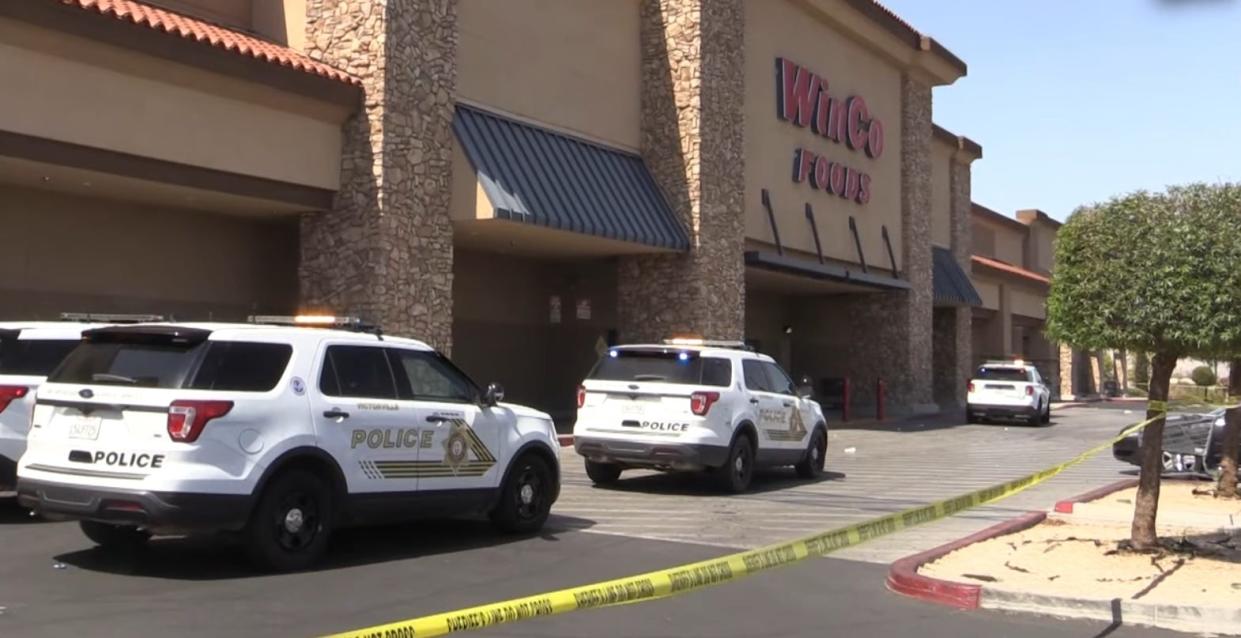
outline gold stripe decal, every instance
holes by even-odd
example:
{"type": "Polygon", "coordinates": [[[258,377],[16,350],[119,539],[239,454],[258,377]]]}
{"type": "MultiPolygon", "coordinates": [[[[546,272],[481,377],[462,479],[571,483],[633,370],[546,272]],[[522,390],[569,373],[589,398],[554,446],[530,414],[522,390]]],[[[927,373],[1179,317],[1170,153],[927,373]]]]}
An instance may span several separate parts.
{"type": "Polygon", "coordinates": [[[937,502],[855,524],[756,549],[634,576],[493,603],[335,634],[332,638],[366,638],[396,636],[437,636],[581,610],[662,599],[711,586],[733,581],[770,569],[792,564],[947,517],[972,508],[1006,498],[1043,482],[1109,448],[1116,442],[1160,418],[1162,414],[1127,428],[1115,437],[1063,463],[1017,479],[937,502]]]}

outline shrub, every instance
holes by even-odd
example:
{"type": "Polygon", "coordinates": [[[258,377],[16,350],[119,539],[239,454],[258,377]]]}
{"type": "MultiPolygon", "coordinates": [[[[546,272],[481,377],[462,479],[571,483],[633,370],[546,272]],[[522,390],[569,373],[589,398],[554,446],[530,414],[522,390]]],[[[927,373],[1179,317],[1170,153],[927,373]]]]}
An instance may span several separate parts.
{"type": "Polygon", "coordinates": [[[1197,386],[1212,386],[1216,384],[1218,380],[1216,373],[1211,367],[1203,365],[1194,368],[1191,374],[1191,378],[1197,386]]]}

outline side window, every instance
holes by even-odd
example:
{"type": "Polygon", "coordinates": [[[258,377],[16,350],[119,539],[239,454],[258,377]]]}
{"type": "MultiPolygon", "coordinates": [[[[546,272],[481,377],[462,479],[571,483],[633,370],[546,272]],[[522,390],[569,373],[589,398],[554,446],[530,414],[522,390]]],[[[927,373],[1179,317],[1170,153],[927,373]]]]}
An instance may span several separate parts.
{"type": "Polygon", "coordinates": [[[777,365],[773,363],[763,362],[763,366],[767,372],[773,392],[788,395],[796,395],[796,387],[789,376],[777,365]]]}
{"type": "Polygon", "coordinates": [[[423,351],[390,349],[394,368],[397,375],[400,398],[406,400],[423,400],[473,403],[476,399],[476,389],[472,383],[439,355],[435,353],[423,351]]]}
{"type": "Polygon", "coordinates": [[[320,389],[325,395],[332,396],[354,398],[397,399],[397,394],[395,382],[384,348],[359,346],[328,346],[320,379],[320,389]]]}
{"type": "Polygon", "coordinates": [[[225,391],[265,392],[272,390],[282,377],[292,355],[292,346],[285,344],[216,341],[211,343],[192,381],[187,387],[194,389],[225,391]]]}
{"type": "Polygon", "coordinates": [[[729,387],[732,383],[732,368],[731,363],[728,359],[704,357],[701,360],[702,369],[701,376],[701,381],[702,385],[722,387],[729,387]]]}
{"type": "Polygon", "coordinates": [[[1030,377],[1030,381],[1035,384],[1041,384],[1042,382],[1041,377],[1037,369],[1031,368],[1029,373],[1030,377]]]}
{"type": "Polygon", "coordinates": [[[761,360],[748,359],[742,361],[743,367],[743,375],[746,388],[753,391],[772,392],[769,379],[763,368],[761,360]]]}

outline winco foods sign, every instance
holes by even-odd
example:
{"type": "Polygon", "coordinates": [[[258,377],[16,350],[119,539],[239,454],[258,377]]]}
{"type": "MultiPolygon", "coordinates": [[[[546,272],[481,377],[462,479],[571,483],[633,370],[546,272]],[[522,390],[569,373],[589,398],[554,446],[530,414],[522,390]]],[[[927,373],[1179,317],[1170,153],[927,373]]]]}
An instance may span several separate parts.
{"type": "MultiPolygon", "coordinates": [[[[862,96],[836,96],[829,92],[829,81],[785,58],[776,58],[776,93],[778,118],[800,128],[808,128],[816,135],[873,159],[881,158],[884,148],[884,126],[878,118],[871,115],[862,96]]],[[[800,147],[794,150],[792,179],[796,183],[807,183],[813,188],[863,205],[869,203],[872,187],[870,175],[808,148],[800,147]]]]}

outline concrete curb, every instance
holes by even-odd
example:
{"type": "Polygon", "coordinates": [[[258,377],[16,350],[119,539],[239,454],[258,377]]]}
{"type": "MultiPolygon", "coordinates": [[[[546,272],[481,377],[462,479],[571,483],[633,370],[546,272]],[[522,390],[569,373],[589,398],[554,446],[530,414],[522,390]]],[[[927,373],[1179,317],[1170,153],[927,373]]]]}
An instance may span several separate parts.
{"type": "Polygon", "coordinates": [[[574,435],[568,434],[570,435],[558,435],[558,442],[561,447],[572,447],[574,444],[574,435]]]}
{"type": "Polygon", "coordinates": [[[1063,514],[1069,514],[1073,513],[1075,504],[1097,500],[1114,492],[1138,486],[1139,479],[1124,479],[1108,485],[1098,488],[1068,499],[1057,502],[1054,507],[1055,512],[1063,514]]]}
{"type": "Polygon", "coordinates": [[[960,609],[977,609],[980,605],[982,589],[981,585],[954,582],[929,577],[917,573],[920,567],[958,549],[984,540],[1030,528],[1042,522],[1046,517],[1045,512],[1028,512],[1020,517],[994,525],[981,531],[953,542],[897,560],[890,567],[886,583],[889,590],[907,596],[960,609]]]}
{"type": "Polygon", "coordinates": [[[1241,609],[1202,607],[1162,604],[1120,599],[1089,599],[1029,594],[985,586],[980,595],[980,607],[988,609],[1023,612],[1075,618],[1085,618],[1134,625],[1143,625],[1185,632],[1224,635],[1241,635],[1241,609]]]}

